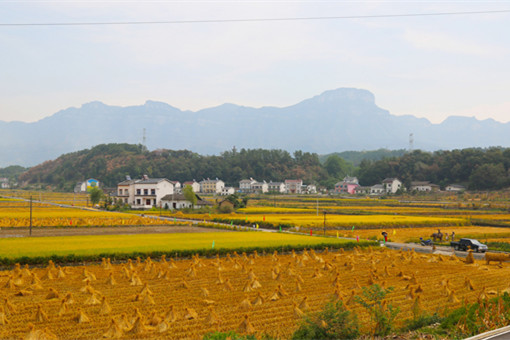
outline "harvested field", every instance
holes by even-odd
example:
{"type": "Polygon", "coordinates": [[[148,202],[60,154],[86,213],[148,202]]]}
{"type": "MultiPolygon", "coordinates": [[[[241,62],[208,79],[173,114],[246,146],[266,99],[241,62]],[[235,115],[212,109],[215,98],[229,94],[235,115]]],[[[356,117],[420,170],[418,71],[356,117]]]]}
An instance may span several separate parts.
{"type": "Polygon", "coordinates": [[[38,332],[53,334],[60,338],[98,339],[103,337],[142,338],[199,338],[207,332],[235,330],[241,333],[267,334],[274,337],[288,338],[296,328],[302,313],[319,310],[329,299],[342,299],[351,311],[357,313],[366,333],[372,325],[364,308],[355,301],[354,296],[360,294],[363,288],[374,283],[395,288],[387,297],[386,302],[400,308],[398,324],[422,311],[443,313],[446,308],[450,309],[509,290],[510,265],[486,265],[481,260],[469,265],[455,257],[419,254],[378,249],[362,251],[316,253],[311,251],[298,254],[265,256],[234,254],[222,258],[210,259],[195,257],[191,260],[174,261],[163,258],[159,261],[133,261],[120,265],[112,265],[105,259],[101,265],[79,267],[15,268],[9,271],[0,272],[0,294],[7,299],[0,302],[4,325],[0,324],[0,336],[19,338],[38,332]]]}

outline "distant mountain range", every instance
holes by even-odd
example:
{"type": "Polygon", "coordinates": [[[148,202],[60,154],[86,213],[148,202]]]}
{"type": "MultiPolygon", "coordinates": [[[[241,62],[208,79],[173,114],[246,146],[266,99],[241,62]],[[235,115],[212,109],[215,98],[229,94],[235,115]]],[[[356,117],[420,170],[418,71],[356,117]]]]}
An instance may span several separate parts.
{"type": "Polygon", "coordinates": [[[165,103],[148,101],[144,105],[127,107],[111,106],[98,102],[92,102],[77,108],[68,108],[34,123],[14,122],[0,122],[0,167],[12,165],[32,166],[67,153],[105,143],[142,143],[143,130],[146,130],[146,145],[149,150],[164,148],[176,150],[186,149],[203,154],[216,154],[233,148],[254,148],[300,150],[322,154],[349,150],[400,149],[407,148],[410,133],[414,133],[414,145],[416,149],[430,150],[496,146],[510,147],[510,123],[500,123],[490,119],[481,121],[474,118],[452,116],[440,124],[433,124],[426,119],[412,116],[395,116],[377,106],[373,94],[366,90],[340,87],[291,106],[282,108],[272,107],[253,108],[227,104],[194,112],[180,110],[165,103]]]}

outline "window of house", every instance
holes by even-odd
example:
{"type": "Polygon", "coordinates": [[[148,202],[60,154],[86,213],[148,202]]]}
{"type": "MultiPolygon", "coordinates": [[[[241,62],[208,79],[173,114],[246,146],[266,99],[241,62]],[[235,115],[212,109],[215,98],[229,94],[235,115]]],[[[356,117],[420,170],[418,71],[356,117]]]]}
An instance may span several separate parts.
{"type": "Polygon", "coordinates": [[[146,199],[146,205],[151,205],[151,200],[150,199],[146,199]]]}
{"type": "Polygon", "coordinates": [[[141,189],[137,189],[136,191],[137,195],[140,195],[141,193],[141,189]]]}
{"type": "Polygon", "coordinates": [[[155,195],[156,193],[155,194],[155,189],[151,189],[151,195],[155,195]]]}
{"type": "Polygon", "coordinates": [[[144,189],[144,195],[148,195],[148,189],[144,189]]]}
{"type": "Polygon", "coordinates": [[[141,200],[140,199],[136,199],[137,206],[138,205],[142,204],[141,203],[141,200]]]}

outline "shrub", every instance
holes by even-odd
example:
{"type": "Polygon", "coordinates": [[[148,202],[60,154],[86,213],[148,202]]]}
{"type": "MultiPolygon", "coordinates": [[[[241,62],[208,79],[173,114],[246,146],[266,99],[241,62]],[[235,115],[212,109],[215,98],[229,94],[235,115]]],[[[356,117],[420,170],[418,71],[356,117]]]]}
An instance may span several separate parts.
{"type": "Polygon", "coordinates": [[[363,287],[362,296],[356,296],[355,300],[368,310],[371,319],[375,324],[373,332],[373,336],[387,336],[393,329],[394,325],[394,321],[399,311],[399,309],[383,300],[387,294],[393,290],[393,286],[386,289],[377,284],[372,285],[367,287],[363,287]]]}
{"type": "Polygon", "coordinates": [[[360,335],[359,324],[356,315],[347,310],[341,301],[332,301],[327,303],[322,311],[314,314],[305,316],[299,328],[293,334],[292,339],[355,339],[360,335]]]}

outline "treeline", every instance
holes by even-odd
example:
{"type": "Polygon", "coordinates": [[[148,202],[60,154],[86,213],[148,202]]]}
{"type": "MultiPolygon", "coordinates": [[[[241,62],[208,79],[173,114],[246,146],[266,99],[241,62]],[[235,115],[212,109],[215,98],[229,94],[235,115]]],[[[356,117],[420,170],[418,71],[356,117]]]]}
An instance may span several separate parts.
{"type": "Polygon", "coordinates": [[[194,179],[198,181],[207,178],[221,178],[227,185],[237,186],[240,179],[253,177],[258,180],[282,181],[286,179],[301,179],[306,183],[325,183],[331,176],[321,164],[317,154],[299,151],[292,153],[282,150],[246,149],[225,151],[220,155],[206,156],[185,150],[176,151],[170,150],[157,150],[150,152],[139,145],[123,144],[103,144],[87,150],[66,154],[53,161],[48,161],[30,169],[18,177],[23,186],[48,185],[60,190],[71,190],[77,182],[90,178],[96,178],[108,187],[114,187],[128,175],[134,178],[139,178],[146,173],[150,177],[162,177],[182,182],[194,179]]]}
{"type": "Polygon", "coordinates": [[[485,149],[476,148],[450,151],[424,152],[419,150],[399,156],[375,160],[364,159],[356,166],[335,154],[331,155],[322,163],[318,155],[314,153],[296,151],[292,154],[285,150],[245,149],[238,150],[234,148],[219,155],[202,155],[186,150],[157,150],[149,152],[140,145],[124,144],[102,144],[87,150],[66,154],[53,161],[48,161],[30,169],[18,176],[21,186],[49,186],[55,189],[70,191],[77,182],[90,178],[96,178],[108,187],[114,187],[128,175],[134,178],[139,178],[146,173],[150,177],[162,177],[182,182],[194,179],[200,181],[205,178],[221,178],[228,186],[238,186],[239,180],[252,177],[257,180],[280,181],[287,179],[301,179],[306,183],[312,183],[324,188],[333,189],[335,184],[346,176],[357,176],[361,185],[369,186],[379,183],[386,177],[396,177],[401,179],[407,188],[412,181],[429,181],[444,187],[449,184],[462,184],[472,190],[488,190],[499,189],[510,186],[510,149],[497,147],[485,149]]]}
{"type": "Polygon", "coordinates": [[[399,157],[385,159],[377,161],[363,160],[357,170],[358,177],[363,186],[378,183],[386,177],[397,177],[408,187],[412,181],[428,181],[439,185],[443,188],[450,184],[461,184],[472,190],[491,190],[500,189],[510,186],[510,178],[509,174],[510,164],[510,148],[493,147],[485,149],[479,148],[472,148],[448,151],[439,151],[430,153],[417,150],[399,157]]]}

